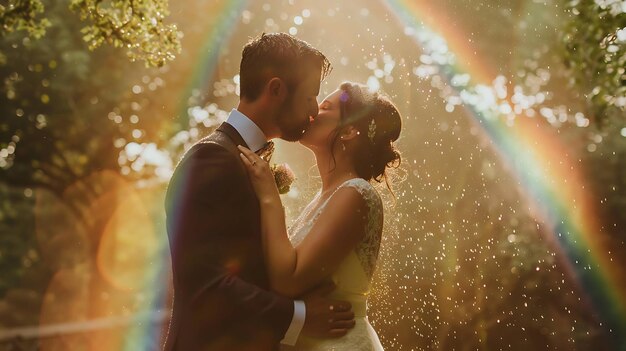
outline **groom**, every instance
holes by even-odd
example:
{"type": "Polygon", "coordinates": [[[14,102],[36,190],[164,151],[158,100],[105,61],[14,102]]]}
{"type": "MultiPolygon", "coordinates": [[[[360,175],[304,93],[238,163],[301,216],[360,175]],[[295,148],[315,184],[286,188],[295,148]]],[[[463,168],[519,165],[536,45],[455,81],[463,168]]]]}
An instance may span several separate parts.
{"type": "Polygon", "coordinates": [[[334,287],[324,286],[295,301],[268,291],[269,284],[262,251],[259,204],[239,155],[238,144],[260,152],[269,146],[268,140],[276,137],[289,141],[298,141],[318,112],[317,98],[321,82],[331,71],[330,63],[322,53],[308,44],[285,33],[264,34],[247,44],[243,50],[240,68],[240,104],[216,131],[198,142],[185,154],[176,169],[168,187],[166,198],[167,229],[172,259],[174,290],[174,305],[165,350],[277,350],[280,344],[294,345],[300,333],[325,338],[342,336],[352,327],[354,315],[348,302],[330,300],[324,297],[334,287]]]}

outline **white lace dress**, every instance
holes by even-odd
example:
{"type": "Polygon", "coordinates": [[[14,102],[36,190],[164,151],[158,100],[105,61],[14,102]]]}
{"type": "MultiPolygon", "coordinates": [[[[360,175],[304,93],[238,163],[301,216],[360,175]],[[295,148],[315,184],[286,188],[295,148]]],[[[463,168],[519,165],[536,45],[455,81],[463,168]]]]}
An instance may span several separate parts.
{"type": "Polygon", "coordinates": [[[333,281],[337,287],[330,297],[339,300],[348,301],[352,304],[356,322],[355,327],[343,337],[335,339],[320,339],[312,338],[301,335],[295,347],[285,348],[285,350],[320,351],[334,350],[339,351],[358,351],[383,350],[382,346],[376,333],[370,324],[366,316],[368,294],[370,290],[370,283],[376,264],[380,245],[383,222],[383,208],[381,199],[378,193],[369,182],[360,178],[347,180],[341,185],[320,205],[320,193],[318,193],[312,202],[308,205],[289,230],[290,239],[293,245],[297,246],[309,232],[333,195],[340,189],[346,187],[351,187],[357,190],[365,199],[369,209],[366,235],[353,251],[344,260],[332,276],[333,281]]]}

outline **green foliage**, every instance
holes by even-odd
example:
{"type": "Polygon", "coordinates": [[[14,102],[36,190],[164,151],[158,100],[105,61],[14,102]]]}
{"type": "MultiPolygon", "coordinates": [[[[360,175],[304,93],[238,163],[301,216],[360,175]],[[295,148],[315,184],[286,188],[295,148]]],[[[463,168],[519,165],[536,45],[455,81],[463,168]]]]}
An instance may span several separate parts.
{"type": "Polygon", "coordinates": [[[616,113],[607,115],[605,123],[602,127],[593,128],[593,132],[590,136],[591,140],[589,144],[596,151],[584,153],[584,162],[588,165],[586,168],[589,181],[597,200],[597,209],[606,224],[605,231],[609,233],[606,240],[614,242],[614,254],[619,257],[626,257],[626,249],[623,245],[626,241],[626,215],[626,174],[626,137],[622,134],[626,129],[623,116],[616,113]]]}
{"type": "Polygon", "coordinates": [[[27,32],[30,37],[39,38],[44,35],[46,30],[50,25],[50,21],[46,18],[38,19],[38,15],[44,12],[44,6],[41,0],[10,0],[7,6],[0,5],[0,35],[4,36],[8,33],[21,30],[27,32]]]}
{"type": "MultiPolygon", "coordinates": [[[[0,327],[13,327],[39,324],[41,314],[40,305],[52,275],[61,269],[89,271],[96,264],[84,258],[97,256],[93,253],[105,225],[111,216],[114,201],[102,202],[103,194],[110,193],[118,183],[108,180],[122,178],[118,158],[125,145],[131,142],[165,142],[169,134],[160,132],[159,125],[145,110],[157,110],[150,104],[159,102],[133,90],[134,86],[142,86],[142,90],[158,94],[164,83],[159,69],[145,68],[139,63],[131,63],[110,46],[102,46],[95,55],[90,53],[81,33],[84,23],[76,16],[67,16],[67,2],[46,4],[47,17],[53,24],[42,38],[35,40],[15,32],[7,34],[0,43],[0,50],[6,54],[8,64],[0,67],[0,174],[0,327]],[[29,301],[19,300],[18,296],[29,296],[29,301]],[[156,81],[154,90],[147,88],[156,81]]],[[[135,171],[125,177],[130,183],[147,175],[153,176],[154,170],[145,166],[144,171],[135,171]]],[[[124,292],[127,299],[140,297],[124,292]]],[[[88,278],[97,274],[84,273],[88,278]]]]}
{"type": "Polygon", "coordinates": [[[572,16],[565,27],[563,35],[563,41],[565,46],[564,59],[565,64],[570,70],[572,84],[585,95],[588,102],[588,109],[598,122],[605,122],[611,110],[626,111],[626,12],[624,8],[624,1],[573,0],[568,3],[568,9],[572,16]]]}
{"type": "Polygon", "coordinates": [[[106,5],[100,0],[72,0],[69,8],[80,14],[81,20],[87,20],[92,23],[80,30],[84,34],[83,39],[88,43],[91,50],[99,47],[105,42],[119,48],[127,48],[127,54],[133,60],[144,60],[148,66],[162,66],[168,61],[173,60],[176,53],[180,52],[179,34],[175,25],[164,25],[163,20],[168,15],[167,0],[141,1],[137,0],[123,1],[111,1],[106,5]]]}
{"type": "MultiPolygon", "coordinates": [[[[120,150],[130,141],[142,142],[133,133],[148,137],[150,133],[159,134],[159,125],[147,119],[140,119],[143,109],[148,108],[152,100],[132,92],[133,85],[144,80],[150,82],[158,72],[154,69],[142,69],[115,54],[111,48],[103,47],[98,55],[90,55],[80,33],[81,23],[76,17],[65,18],[65,4],[49,5],[48,15],[53,23],[57,23],[42,40],[34,41],[11,33],[0,44],[0,50],[6,53],[9,65],[0,68],[0,76],[4,80],[0,88],[0,114],[5,117],[0,121],[0,181],[19,187],[44,188],[59,196],[70,186],[96,171],[109,170],[120,173],[118,159],[120,150]]],[[[158,143],[159,137],[153,137],[150,141],[158,143]]],[[[135,172],[134,176],[142,177],[142,172],[135,172]]]]}
{"type": "Polygon", "coordinates": [[[17,189],[12,189],[1,183],[0,184],[0,196],[10,201],[0,201],[0,233],[7,233],[4,235],[0,235],[0,270],[3,274],[0,275],[0,296],[4,296],[8,289],[12,287],[17,286],[27,269],[31,269],[34,263],[38,262],[38,256],[35,248],[37,247],[34,232],[33,204],[32,191],[28,192],[31,197],[25,197],[24,192],[17,189]]]}
{"type": "Polygon", "coordinates": [[[43,261],[39,249],[34,211],[35,196],[33,190],[15,189],[0,182],[0,238],[0,328],[18,325],[34,325],[38,323],[40,307],[43,293],[52,273],[43,261]]]}
{"type": "MultiPolygon", "coordinates": [[[[83,35],[83,40],[89,44],[89,49],[94,50],[106,43],[118,48],[125,48],[128,56],[132,61],[137,60],[145,61],[146,66],[162,66],[167,62],[173,60],[181,50],[180,39],[182,35],[174,24],[165,24],[164,20],[169,14],[167,0],[140,1],[136,0],[114,0],[110,1],[94,0],[71,0],[69,8],[80,16],[81,20],[88,24],[80,30],[83,35]]],[[[49,11],[41,0],[10,0],[7,6],[0,5],[0,36],[4,36],[15,31],[25,30],[29,36],[36,39],[42,38],[52,23],[49,18],[49,11]],[[46,14],[45,18],[37,18],[42,13],[46,14]]],[[[0,64],[6,63],[5,53],[0,52],[0,64]]]]}

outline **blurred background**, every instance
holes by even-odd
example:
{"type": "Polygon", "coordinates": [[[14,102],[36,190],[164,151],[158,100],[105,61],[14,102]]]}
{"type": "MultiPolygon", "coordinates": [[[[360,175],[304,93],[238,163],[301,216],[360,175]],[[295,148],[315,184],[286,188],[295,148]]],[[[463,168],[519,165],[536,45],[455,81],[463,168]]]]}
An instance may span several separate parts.
{"type": "MultiPolygon", "coordinates": [[[[614,0],[481,0],[362,0],[358,1],[290,0],[176,0],[106,0],[1,0],[0,11],[0,350],[158,350],[169,315],[170,283],[169,250],[164,225],[163,196],[170,176],[183,151],[218,126],[238,102],[240,51],[248,40],[265,32],[288,32],[324,51],[335,70],[323,84],[319,102],[346,80],[361,82],[390,96],[403,114],[403,132],[397,144],[404,157],[391,193],[383,186],[379,187],[387,205],[385,234],[367,313],[387,350],[626,350],[626,1],[614,0]]],[[[298,144],[278,143],[274,161],[289,163],[298,177],[290,192],[282,197],[292,221],[321,185],[312,154],[298,144]]]]}

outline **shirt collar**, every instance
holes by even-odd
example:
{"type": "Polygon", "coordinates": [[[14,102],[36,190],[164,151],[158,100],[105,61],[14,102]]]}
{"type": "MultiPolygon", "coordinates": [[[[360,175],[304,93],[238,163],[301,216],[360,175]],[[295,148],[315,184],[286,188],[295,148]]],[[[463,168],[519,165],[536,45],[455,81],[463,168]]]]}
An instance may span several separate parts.
{"type": "Polygon", "coordinates": [[[233,109],[225,122],[229,124],[235,128],[248,146],[251,151],[256,151],[262,148],[267,142],[267,138],[261,129],[248,117],[236,109],[233,109]]]}

